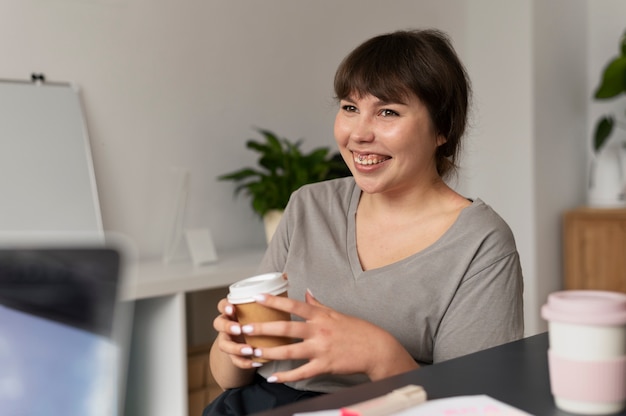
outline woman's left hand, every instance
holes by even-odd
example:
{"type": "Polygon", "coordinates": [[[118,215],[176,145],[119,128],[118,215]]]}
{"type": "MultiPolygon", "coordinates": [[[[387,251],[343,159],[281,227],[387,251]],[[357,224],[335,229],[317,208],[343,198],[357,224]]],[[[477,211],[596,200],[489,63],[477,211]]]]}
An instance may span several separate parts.
{"type": "Polygon", "coordinates": [[[268,381],[273,382],[295,381],[323,374],[348,374],[363,373],[368,375],[372,381],[417,368],[417,364],[400,343],[388,332],[366,321],[340,313],[318,302],[308,291],[305,302],[287,298],[268,295],[261,295],[257,301],[269,307],[285,311],[303,318],[304,322],[299,321],[256,323],[243,328],[249,335],[267,335],[282,336],[300,339],[302,341],[282,346],[255,350],[255,355],[272,360],[309,360],[306,364],[291,370],[274,374],[268,381]]]}

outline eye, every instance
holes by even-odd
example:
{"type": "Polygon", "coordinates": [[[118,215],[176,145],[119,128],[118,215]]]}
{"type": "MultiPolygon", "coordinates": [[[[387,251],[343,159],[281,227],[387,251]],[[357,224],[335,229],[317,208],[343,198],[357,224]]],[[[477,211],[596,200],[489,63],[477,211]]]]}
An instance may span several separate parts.
{"type": "Polygon", "coordinates": [[[356,112],[357,110],[357,109],[354,105],[346,104],[341,107],[344,111],[349,112],[356,112]]]}
{"type": "Polygon", "coordinates": [[[393,110],[389,109],[382,109],[380,113],[381,116],[385,117],[398,116],[399,114],[399,113],[393,110]]]}

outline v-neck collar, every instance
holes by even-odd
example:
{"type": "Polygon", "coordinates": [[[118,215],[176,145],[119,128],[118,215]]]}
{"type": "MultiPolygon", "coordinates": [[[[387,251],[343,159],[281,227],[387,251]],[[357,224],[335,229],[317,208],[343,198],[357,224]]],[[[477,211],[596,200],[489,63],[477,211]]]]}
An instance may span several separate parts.
{"type": "Polygon", "coordinates": [[[365,272],[362,267],[358,254],[356,236],[356,216],[358,205],[362,191],[354,181],[352,193],[349,205],[347,223],[347,245],[348,257],[353,276],[356,280],[365,272]]]}
{"type": "Polygon", "coordinates": [[[372,275],[392,267],[396,267],[405,263],[409,262],[433,249],[447,239],[452,229],[456,227],[462,217],[467,211],[483,202],[479,199],[473,199],[471,204],[462,210],[452,225],[434,243],[420,251],[396,262],[377,268],[369,270],[364,270],[360,261],[358,253],[356,235],[356,218],[357,210],[362,191],[354,181],[352,193],[349,205],[347,223],[347,233],[346,240],[348,257],[353,277],[357,279],[364,275],[372,275]]]}

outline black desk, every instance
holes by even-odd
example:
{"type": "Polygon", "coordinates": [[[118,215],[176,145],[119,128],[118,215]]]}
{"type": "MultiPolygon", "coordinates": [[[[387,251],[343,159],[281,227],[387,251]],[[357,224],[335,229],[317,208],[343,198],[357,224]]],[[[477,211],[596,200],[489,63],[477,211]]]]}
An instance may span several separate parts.
{"type": "MultiPolygon", "coordinates": [[[[547,332],[524,339],[430,366],[382,380],[345,389],[339,392],[310,399],[258,414],[258,416],[290,416],[294,413],[338,408],[382,395],[408,384],[421,385],[427,392],[429,399],[434,399],[454,396],[484,394],[537,416],[568,416],[572,414],[556,409],[550,392],[547,359],[548,339],[547,332]]],[[[626,416],[626,410],[618,414],[626,416]]]]}

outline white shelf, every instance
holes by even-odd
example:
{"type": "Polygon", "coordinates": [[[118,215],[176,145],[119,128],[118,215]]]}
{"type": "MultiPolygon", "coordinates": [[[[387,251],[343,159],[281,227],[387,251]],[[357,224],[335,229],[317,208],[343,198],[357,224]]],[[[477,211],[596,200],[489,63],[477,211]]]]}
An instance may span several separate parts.
{"type": "Polygon", "coordinates": [[[190,260],[176,262],[165,264],[160,259],[139,261],[134,272],[125,284],[121,296],[123,300],[136,300],[216,288],[226,287],[236,281],[254,274],[264,253],[264,249],[248,249],[244,250],[237,250],[219,254],[218,260],[214,263],[199,267],[193,265],[190,260]]]}
{"type": "Polygon", "coordinates": [[[141,261],[133,265],[121,293],[122,300],[134,301],[134,325],[129,370],[127,393],[126,415],[139,416],[188,416],[187,390],[186,335],[185,294],[194,291],[227,287],[236,281],[254,274],[264,254],[264,249],[247,249],[219,253],[217,262],[201,267],[195,267],[190,260],[165,264],[160,259],[141,261]]]}

